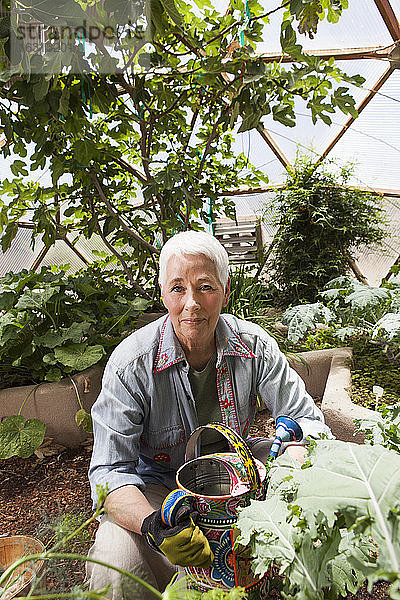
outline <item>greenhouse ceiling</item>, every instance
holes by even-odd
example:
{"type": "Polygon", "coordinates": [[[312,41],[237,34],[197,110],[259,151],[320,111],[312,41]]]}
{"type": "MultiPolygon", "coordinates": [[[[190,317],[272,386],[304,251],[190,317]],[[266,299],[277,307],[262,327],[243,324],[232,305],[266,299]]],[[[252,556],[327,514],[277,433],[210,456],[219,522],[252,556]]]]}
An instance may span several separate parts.
{"type": "MultiPolygon", "coordinates": [[[[339,163],[353,162],[356,166],[353,185],[387,191],[395,196],[400,197],[400,182],[398,165],[400,158],[400,123],[399,114],[400,92],[400,0],[350,0],[348,9],[344,11],[339,23],[333,25],[323,21],[314,40],[301,35],[301,43],[306,51],[326,57],[334,57],[344,71],[350,74],[362,74],[366,81],[360,88],[353,87],[352,92],[358,108],[359,117],[354,119],[337,112],[330,127],[319,121],[313,126],[311,118],[299,100],[296,109],[296,125],[292,128],[285,127],[269,118],[264,119],[264,132],[259,137],[255,132],[239,134],[237,142],[238,148],[248,153],[251,161],[267,173],[272,184],[283,181],[286,165],[293,164],[298,149],[314,157],[316,161],[328,156],[339,163]]],[[[279,29],[277,16],[271,15],[271,33],[276,33],[258,48],[265,61],[286,60],[279,52],[279,29]]]]}
{"type": "MultiPolygon", "coordinates": [[[[316,162],[326,158],[333,161],[333,168],[339,168],[349,163],[355,164],[350,185],[378,193],[384,197],[390,222],[390,233],[384,253],[378,256],[369,250],[360,259],[361,269],[370,273],[370,280],[375,283],[384,276],[400,254],[400,178],[399,174],[400,150],[400,123],[399,114],[400,92],[400,0],[349,0],[349,8],[345,9],[337,25],[322,21],[314,38],[299,35],[299,40],[306,52],[327,58],[334,57],[340,68],[350,75],[361,74],[366,81],[359,87],[349,85],[359,113],[358,118],[349,117],[338,111],[333,114],[331,126],[319,120],[314,124],[303,100],[297,100],[295,105],[296,123],[294,127],[287,127],[264,116],[262,131],[235,132],[234,146],[237,152],[244,153],[252,164],[268,175],[269,183],[265,187],[246,191],[240,189],[233,193],[239,217],[261,212],[269,189],[281,185],[284,181],[287,167],[295,162],[297,153],[307,154],[316,162]]],[[[264,41],[258,44],[257,52],[265,62],[290,60],[282,54],[279,41],[281,15],[273,13],[266,28],[264,41]]],[[[11,157],[2,162],[0,173],[2,178],[10,176],[11,157]]],[[[214,0],[213,4],[223,14],[229,5],[228,0],[214,0]]],[[[45,171],[38,170],[29,176],[44,181],[48,175],[45,171]]],[[[267,11],[275,6],[270,0],[260,0],[267,11]]]]}
{"type": "MultiPolygon", "coordinates": [[[[255,131],[236,134],[236,146],[239,152],[244,151],[255,166],[262,169],[268,176],[271,184],[281,183],[285,175],[285,166],[293,164],[298,150],[310,154],[317,161],[327,156],[341,164],[352,161],[356,166],[354,185],[386,192],[390,191],[393,196],[400,196],[400,184],[398,170],[400,155],[400,122],[399,115],[400,91],[400,0],[349,0],[349,8],[344,10],[338,23],[334,24],[322,21],[314,38],[299,35],[299,40],[305,51],[325,58],[334,57],[342,70],[351,75],[360,74],[366,79],[361,87],[350,86],[359,114],[358,119],[348,118],[338,110],[332,118],[332,124],[328,126],[319,119],[314,126],[310,114],[299,99],[296,106],[296,126],[289,128],[264,116],[264,131],[260,134],[255,131]]],[[[266,31],[269,39],[258,45],[257,51],[265,62],[290,60],[280,53],[280,13],[273,13],[266,31]]],[[[213,4],[221,12],[225,12],[229,4],[229,0],[214,0],[213,4]]],[[[12,159],[3,161],[0,173],[2,177],[10,175],[8,167],[12,159]]],[[[267,10],[272,4],[270,0],[262,0],[267,10]]],[[[43,177],[43,172],[37,172],[39,177],[43,177]]]]}

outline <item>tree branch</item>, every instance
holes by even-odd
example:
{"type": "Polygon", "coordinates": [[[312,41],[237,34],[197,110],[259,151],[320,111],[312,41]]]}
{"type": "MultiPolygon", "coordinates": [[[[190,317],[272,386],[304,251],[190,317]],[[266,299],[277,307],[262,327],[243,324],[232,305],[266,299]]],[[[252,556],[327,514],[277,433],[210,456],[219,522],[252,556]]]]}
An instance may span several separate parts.
{"type": "Polygon", "coordinates": [[[185,143],[182,150],[182,155],[184,156],[188,147],[190,140],[192,134],[199,114],[199,109],[196,109],[193,114],[192,117],[190,125],[190,129],[185,143]]]}
{"type": "Polygon", "coordinates": [[[116,249],[107,239],[102,230],[98,222],[97,216],[94,210],[93,203],[91,203],[92,214],[96,220],[98,234],[99,234],[105,245],[110,251],[120,262],[127,277],[129,282],[132,286],[140,295],[145,297],[150,298],[149,294],[137,283],[133,277],[132,273],[127,263],[122,256],[116,249]]]}
{"type": "MultiPolygon", "coordinates": [[[[287,6],[290,4],[290,0],[281,4],[281,5],[270,11],[261,15],[252,17],[249,19],[249,23],[265,18],[287,6]]],[[[242,24],[242,20],[235,22],[223,30],[218,34],[212,38],[205,44],[206,46],[210,44],[227,33],[235,27],[242,24]]]]}
{"type": "Polygon", "coordinates": [[[117,157],[113,158],[117,164],[118,164],[127,171],[133,175],[143,184],[147,184],[149,182],[148,181],[144,175],[138,171],[128,163],[121,158],[117,157]]]}
{"type": "Polygon", "coordinates": [[[161,252],[151,244],[141,237],[134,231],[128,226],[123,221],[118,213],[114,209],[106,197],[103,190],[100,185],[96,176],[93,171],[89,171],[90,176],[102,201],[103,201],[107,208],[110,214],[117,219],[120,224],[122,228],[126,232],[141,245],[148,249],[152,253],[158,254],[161,252]]]}
{"type": "Polygon", "coordinates": [[[196,179],[198,179],[203,169],[205,162],[207,156],[211,146],[211,144],[216,134],[218,126],[218,122],[215,122],[212,129],[211,133],[207,141],[206,147],[203,153],[199,167],[196,173],[196,179]]]}

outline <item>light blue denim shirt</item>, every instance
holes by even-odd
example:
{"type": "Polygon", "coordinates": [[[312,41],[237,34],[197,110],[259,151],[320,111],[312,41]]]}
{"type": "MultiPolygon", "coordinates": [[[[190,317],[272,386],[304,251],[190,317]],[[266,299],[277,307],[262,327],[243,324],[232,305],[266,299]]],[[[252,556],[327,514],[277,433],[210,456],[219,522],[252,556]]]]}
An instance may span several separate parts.
{"type": "MultiPolygon", "coordinates": [[[[96,485],[108,486],[109,492],[126,485],[133,484],[144,490],[146,482],[161,483],[173,490],[176,486],[175,480],[176,470],[185,462],[185,447],[191,433],[198,425],[196,409],[188,377],[189,366],[167,315],[133,333],[120,343],[111,355],[104,372],[101,392],[92,409],[94,428],[94,445],[89,474],[93,499],[96,503],[96,485]]],[[[274,339],[256,324],[238,319],[231,315],[221,315],[216,328],[217,356],[217,387],[223,422],[246,438],[255,417],[257,394],[262,399],[275,418],[280,415],[288,415],[297,420],[306,436],[316,437],[321,433],[332,434],[324,422],[322,414],[306,391],[303,381],[289,365],[274,339]]]]}

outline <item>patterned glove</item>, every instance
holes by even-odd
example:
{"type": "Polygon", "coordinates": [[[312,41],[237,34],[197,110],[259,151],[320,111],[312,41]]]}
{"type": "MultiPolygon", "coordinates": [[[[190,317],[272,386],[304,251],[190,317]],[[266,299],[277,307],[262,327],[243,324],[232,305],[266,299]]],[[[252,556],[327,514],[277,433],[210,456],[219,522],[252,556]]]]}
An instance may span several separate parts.
{"type": "Polygon", "coordinates": [[[169,527],[162,522],[160,510],[156,510],[145,518],[142,524],[141,531],[144,538],[151,547],[163,553],[171,563],[175,565],[205,568],[210,566],[214,557],[207,539],[203,533],[195,523],[198,514],[186,506],[182,506],[177,513],[174,527],[169,527]]]}

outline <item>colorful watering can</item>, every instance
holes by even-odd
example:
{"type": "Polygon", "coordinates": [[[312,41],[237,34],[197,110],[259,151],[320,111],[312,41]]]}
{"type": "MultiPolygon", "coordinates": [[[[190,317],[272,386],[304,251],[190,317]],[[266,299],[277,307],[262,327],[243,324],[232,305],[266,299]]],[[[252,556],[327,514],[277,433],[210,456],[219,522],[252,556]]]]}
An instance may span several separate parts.
{"type": "MultiPolygon", "coordinates": [[[[210,568],[204,569],[192,567],[186,567],[189,586],[193,589],[203,592],[213,588],[229,589],[236,586],[245,587],[249,600],[265,597],[268,587],[268,577],[257,578],[251,570],[250,548],[239,547],[235,548],[237,508],[249,505],[251,499],[265,499],[267,467],[252,455],[246,443],[235,431],[220,423],[210,423],[195,430],[189,439],[186,450],[186,462],[177,472],[176,480],[179,489],[172,491],[165,499],[161,509],[163,521],[172,527],[178,509],[186,504],[199,513],[197,523],[208,539],[215,558],[210,568]],[[235,452],[211,454],[195,458],[195,449],[201,433],[207,429],[212,429],[220,432],[229,442],[235,452]]],[[[290,439],[298,439],[299,430],[295,430],[297,438],[289,437],[295,434],[292,423],[299,426],[291,420],[285,424],[284,429],[279,429],[279,419],[277,419],[277,433],[281,436],[275,439],[272,449],[277,452],[279,444],[290,439]]]]}

